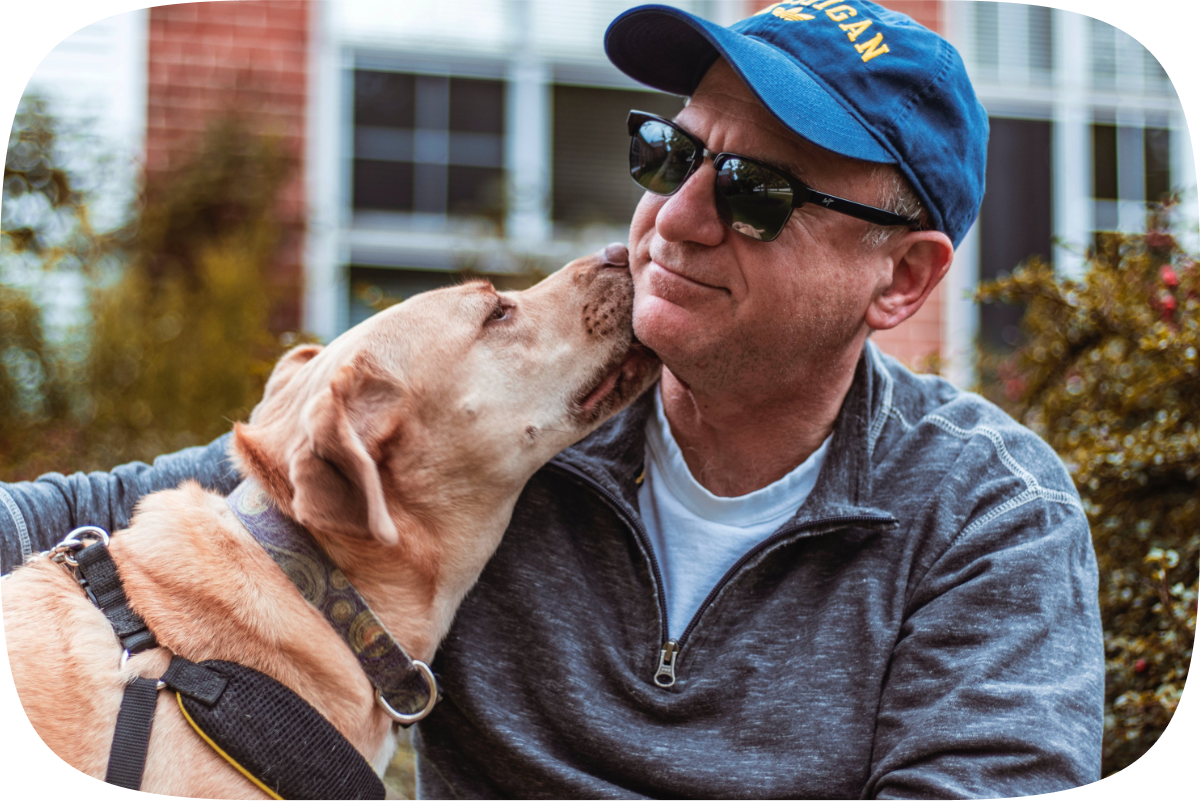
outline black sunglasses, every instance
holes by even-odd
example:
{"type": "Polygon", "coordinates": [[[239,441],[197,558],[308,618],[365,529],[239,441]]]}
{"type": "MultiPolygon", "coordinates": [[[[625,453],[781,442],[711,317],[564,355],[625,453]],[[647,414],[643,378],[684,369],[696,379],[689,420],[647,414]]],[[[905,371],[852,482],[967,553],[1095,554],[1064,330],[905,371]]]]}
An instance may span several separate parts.
{"type": "Polygon", "coordinates": [[[757,240],[771,241],[779,235],[795,208],[811,201],[836,212],[884,226],[917,226],[916,221],[881,209],[840,198],[814,190],[790,174],[751,158],[733,153],[714,154],[697,138],[669,120],[642,111],[631,111],[627,121],[630,137],[630,171],[634,181],[645,190],[663,196],[674,194],[707,157],[713,159],[715,171],[715,199],[719,218],[732,230],[757,240]]]}

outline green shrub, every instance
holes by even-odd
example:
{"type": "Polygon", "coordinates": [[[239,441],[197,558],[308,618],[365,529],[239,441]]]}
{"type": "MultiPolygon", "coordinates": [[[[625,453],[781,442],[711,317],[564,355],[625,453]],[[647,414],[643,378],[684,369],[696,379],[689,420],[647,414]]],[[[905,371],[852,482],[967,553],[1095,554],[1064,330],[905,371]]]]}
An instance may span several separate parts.
{"type": "Polygon", "coordinates": [[[284,345],[300,339],[294,334],[275,335],[268,328],[283,289],[271,281],[271,269],[287,226],[279,221],[278,197],[295,164],[278,137],[255,132],[253,118],[232,113],[216,118],[200,139],[192,157],[173,169],[147,176],[132,223],[116,231],[98,232],[89,225],[88,197],[76,188],[77,178],[60,164],[55,146],[57,123],[40,100],[25,99],[9,142],[4,183],[4,234],[0,257],[0,276],[30,269],[78,271],[89,285],[86,317],[64,343],[48,344],[42,330],[40,311],[24,291],[9,285],[0,287],[0,480],[28,479],[46,471],[103,469],[211,440],[248,415],[284,345]],[[9,213],[23,202],[20,214],[9,213]]]}
{"type": "Polygon", "coordinates": [[[1002,279],[982,286],[977,297],[984,302],[1006,301],[1025,304],[1021,345],[997,366],[989,394],[1058,451],[1070,471],[1089,515],[1100,572],[1100,602],[1106,650],[1106,688],[1103,769],[1106,776],[1131,764],[1157,740],[1175,711],[1187,674],[1195,638],[1200,541],[1200,271],[1166,228],[1167,209],[1162,209],[1145,235],[1102,234],[1082,281],[1058,280],[1049,265],[1033,260],[1002,279]]]}

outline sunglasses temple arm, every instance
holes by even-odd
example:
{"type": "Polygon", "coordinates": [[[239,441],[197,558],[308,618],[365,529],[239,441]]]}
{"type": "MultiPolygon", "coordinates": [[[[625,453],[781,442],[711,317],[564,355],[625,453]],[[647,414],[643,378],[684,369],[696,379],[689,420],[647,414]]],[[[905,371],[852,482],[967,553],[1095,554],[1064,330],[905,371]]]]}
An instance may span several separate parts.
{"type": "Polygon", "coordinates": [[[916,227],[917,221],[880,209],[833,196],[808,188],[808,202],[824,207],[837,212],[883,226],[897,226],[916,227]]]}

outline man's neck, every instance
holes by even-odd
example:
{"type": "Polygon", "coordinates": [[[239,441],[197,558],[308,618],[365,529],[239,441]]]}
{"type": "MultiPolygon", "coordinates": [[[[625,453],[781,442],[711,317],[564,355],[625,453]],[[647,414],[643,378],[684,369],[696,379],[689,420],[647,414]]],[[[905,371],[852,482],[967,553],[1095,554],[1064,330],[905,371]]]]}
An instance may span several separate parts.
{"type": "Polygon", "coordinates": [[[828,438],[853,379],[859,351],[847,352],[840,361],[818,371],[809,371],[756,393],[750,380],[740,390],[707,392],[700,386],[686,384],[664,366],[661,387],[664,410],[672,433],[694,478],[716,496],[729,497],[744,495],[776,482],[806,460],[828,438]]]}

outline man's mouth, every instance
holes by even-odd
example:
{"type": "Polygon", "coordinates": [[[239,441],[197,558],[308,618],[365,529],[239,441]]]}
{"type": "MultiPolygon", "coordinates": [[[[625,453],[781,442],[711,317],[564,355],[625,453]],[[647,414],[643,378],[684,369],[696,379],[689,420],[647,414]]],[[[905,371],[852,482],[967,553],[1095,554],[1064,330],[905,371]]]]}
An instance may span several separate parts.
{"type": "Polygon", "coordinates": [[[704,282],[691,275],[656,260],[651,260],[650,265],[657,268],[671,276],[672,278],[684,281],[697,287],[716,290],[724,292],[729,292],[724,287],[704,282]]]}

